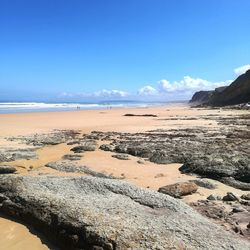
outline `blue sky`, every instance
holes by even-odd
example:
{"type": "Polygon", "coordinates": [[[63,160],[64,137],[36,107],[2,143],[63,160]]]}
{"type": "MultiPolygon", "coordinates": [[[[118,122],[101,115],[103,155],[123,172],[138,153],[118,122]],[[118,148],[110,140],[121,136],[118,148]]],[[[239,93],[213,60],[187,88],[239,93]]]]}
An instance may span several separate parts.
{"type": "Polygon", "coordinates": [[[250,0],[120,0],[35,0],[0,0],[0,101],[12,100],[34,101],[32,100],[61,101],[115,99],[144,99],[157,100],[188,99],[197,89],[208,89],[227,84],[250,66],[250,34],[249,30],[250,22],[250,0]],[[235,69],[245,65],[247,66],[236,73],[235,69]]]}

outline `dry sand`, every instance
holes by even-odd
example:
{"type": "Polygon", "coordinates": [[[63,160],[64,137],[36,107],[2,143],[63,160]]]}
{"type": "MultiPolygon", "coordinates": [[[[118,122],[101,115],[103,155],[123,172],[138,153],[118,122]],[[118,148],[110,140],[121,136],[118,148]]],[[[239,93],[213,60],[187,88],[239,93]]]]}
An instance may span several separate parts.
{"type": "MultiPolygon", "coordinates": [[[[154,129],[179,128],[187,128],[200,126],[213,127],[218,125],[215,121],[200,119],[204,115],[217,115],[224,114],[228,115],[244,113],[244,111],[234,110],[213,110],[195,109],[182,105],[177,106],[141,108],[129,108],[105,110],[92,110],[61,112],[10,114],[0,114],[0,147],[12,146],[15,147],[24,147],[26,146],[5,140],[5,137],[11,136],[24,135],[45,132],[49,132],[55,129],[70,129],[79,130],[83,133],[89,133],[94,130],[98,131],[137,132],[142,132],[154,129]],[[153,114],[158,117],[128,117],[123,115],[127,113],[138,114],[153,114]],[[199,118],[192,120],[180,120],[172,119],[177,117],[199,118]]],[[[137,164],[138,158],[130,156],[130,160],[124,161],[112,157],[113,153],[97,150],[93,152],[86,152],[79,163],[99,172],[105,172],[113,175],[117,177],[125,177],[126,180],[136,185],[157,190],[159,187],[181,181],[194,179],[197,177],[181,174],[178,169],[181,165],[180,163],[165,165],[159,165],[146,161],[142,164],[137,164]]],[[[2,218],[0,219],[1,239],[0,249],[9,249],[13,250],[26,249],[48,249],[44,244],[23,225],[2,218]]],[[[48,162],[60,160],[62,156],[70,152],[71,146],[64,144],[53,146],[47,146],[37,151],[39,158],[35,160],[19,160],[14,162],[8,163],[17,166],[19,174],[46,174],[67,175],[43,166],[48,162]]],[[[190,202],[207,196],[216,191],[203,188],[199,188],[198,192],[191,196],[185,198],[185,201],[190,202]]],[[[240,195],[243,192],[214,181],[219,187],[216,192],[220,195],[225,194],[228,190],[240,195]]]]}

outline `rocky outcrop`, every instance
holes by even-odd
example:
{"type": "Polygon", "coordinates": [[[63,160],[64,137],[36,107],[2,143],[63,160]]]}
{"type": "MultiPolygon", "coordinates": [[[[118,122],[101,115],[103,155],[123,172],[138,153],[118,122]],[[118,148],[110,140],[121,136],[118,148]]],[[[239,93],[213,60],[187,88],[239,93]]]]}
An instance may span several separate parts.
{"type": "Polygon", "coordinates": [[[222,114],[219,118],[216,116],[203,116],[203,119],[210,120],[219,123],[219,127],[211,127],[207,128],[203,127],[188,129],[153,130],[145,133],[108,133],[92,132],[96,136],[101,140],[111,141],[108,147],[106,143],[100,148],[103,150],[109,150],[113,152],[127,154],[142,158],[158,164],[182,163],[181,172],[187,174],[197,174],[202,177],[215,179],[232,186],[245,190],[250,190],[250,172],[249,143],[250,133],[248,126],[250,116],[242,115],[223,117],[222,114]]]}
{"type": "Polygon", "coordinates": [[[22,159],[28,160],[32,159],[36,159],[37,157],[37,155],[34,148],[22,148],[18,149],[14,148],[0,148],[0,162],[9,162],[22,159]]]}
{"type": "Polygon", "coordinates": [[[55,145],[67,142],[67,141],[72,140],[78,137],[80,133],[78,131],[70,130],[56,130],[50,133],[44,133],[34,134],[26,136],[9,137],[8,140],[13,141],[18,140],[23,142],[29,145],[40,146],[51,145],[55,145]]]}
{"type": "Polygon", "coordinates": [[[198,186],[195,183],[191,182],[179,182],[181,183],[177,183],[169,185],[164,186],[160,188],[159,188],[158,192],[170,195],[171,196],[176,198],[180,198],[183,196],[189,195],[196,192],[198,190],[198,186]]]}
{"type": "Polygon", "coordinates": [[[86,177],[12,176],[0,176],[0,211],[19,218],[31,224],[38,230],[43,232],[48,238],[56,243],[62,249],[156,249],[160,250],[171,249],[196,249],[208,250],[237,249],[246,250],[250,248],[249,243],[217,226],[180,201],[160,193],[139,188],[121,181],[90,177],[86,177]]]}

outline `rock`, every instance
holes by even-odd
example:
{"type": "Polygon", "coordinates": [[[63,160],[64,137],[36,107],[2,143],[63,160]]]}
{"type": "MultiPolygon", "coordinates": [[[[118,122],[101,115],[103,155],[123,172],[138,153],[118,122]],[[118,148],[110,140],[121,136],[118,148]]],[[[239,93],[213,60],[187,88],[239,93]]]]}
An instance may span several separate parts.
{"type": "Polygon", "coordinates": [[[73,145],[80,144],[80,140],[76,140],[78,141],[71,141],[66,144],[68,145],[73,145]]]}
{"type": "Polygon", "coordinates": [[[214,184],[208,180],[204,179],[196,179],[198,180],[194,180],[190,181],[193,182],[197,185],[204,188],[211,189],[215,189],[218,187],[216,186],[218,185],[214,184]]]}
{"type": "Polygon", "coordinates": [[[113,158],[116,158],[120,160],[129,160],[129,156],[126,154],[115,154],[117,155],[112,155],[113,158]]]}
{"type": "Polygon", "coordinates": [[[75,153],[83,153],[84,152],[86,147],[84,146],[76,146],[70,149],[70,150],[74,152],[75,153]]]}
{"type": "Polygon", "coordinates": [[[125,114],[124,116],[128,116],[133,117],[133,116],[142,117],[157,117],[157,115],[153,114],[133,114],[127,113],[129,114],[125,114]]]}
{"type": "Polygon", "coordinates": [[[15,173],[16,172],[16,168],[12,166],[4,165],[0,165],[0,174],[6,174],[15,173]]]}
{"type": "MultiPolygon", "coordinates": [[[[142,158],[158,164],[183,163],[183,165],[179,170],[185,174],[196,174],[203,178],[215,179],[231,186],[245,190],[250,190],[250,168],[249,145],[250,133],[247,124],[250,124],[250,116],[244,115],[230,116],[221,114],[219,115],[204,115],[201,119],[211,120],[220,124],[221,126],[210,128],[201,127],[197,128],[151,130],[146,132],[138,133],[98,132],[90,134],[106,141],[110,141],[110,146],[103,146],[103,149],[117,153],[127,154],[142,158]]],[[[212,188],[212,185],[199,183],[201,185],[212,188]]]]}
{"type": "MultiPolygon", "coordinates": [[[[232,176],[230,177],[224,177],[220,179],[220,181],[226,184],[239,189],[244,190],[250,190],[250,183],[244,182],[237,180],[232,176]]],[[[244,174],[244,170],[240,170],[242,171],[242,174],[244,174]]]]}
{"type": "Polygon", "coordinates": [[[140,160],[138,160],[137,163],[140,164],[145,164],[144,161],[140,160]]]}
{"type": "Polygon", "coordinates": [[[195,156],[197,157],[192,157],[186,160],[186,162],[179,170],[183,173],[196,173],[202,176],[211,177],[215,179],[219,178],[220,177],[224,177],[235,176],[237,173],[237,169],[234,167],[224,165],[223,159],[220,157],[216,157],[216,155],[212,156],[208,155],[203,156],[199,155],[195,156]],[[215,167],[217,164],[217,168],[215,167]]]}
{"type": "Polygon", "coordinates": [[[63,156],[63,158],[64,160],[77,161],[81,159],[82,157],[82,155],[76,154],[67,154],[63,156]]]}
{"type": "Polygon", "coordinates": [[[218,195],[217,198],[217,200],[222,200],[222,197],[218,195]]]}
{"type": "Polygon", "coordinates": [[[250,221],[247,226],[248,229],[250,229],[250,221]]]}
{"type": "Polygon", "coordinates": [[[250,212],[247,208],[243,206],[239,206],[235,207],[235,202],[232,207],[232,205],[228,203],[224,203],[218,202],[200,200],[198,201],[190,204],[195,210],[199,212],[203,215],[207,217],[211,220],[227,229],[228,230],[230,230],[235,233],[240,234],[241,234],[243,238],[249,241],[250,239],[250,235],[246,228],[245,227],[249,221],[250,212]]]}
{"type": "Polygon", "coordinates": [[[86,151],[95,151],[96,149],[96,142],[94,141],[84,141],[86,142],[82,142],[81,145],[73,147],[71,150],[72,151],[75,153],[82,153],[86,151]]]}
{"type": "Polygon", "coordinates": [[[239,202],[241,204],[246,206],[250,206],[250,201],[241,199],[239,202]]]}
{"type": "Polygon", "coordinates": [[[235,225],[235,227],[233,229],[235,233],[240,233],[242,236],[243,234],[241,227],[237,225],[235,225]]]}
{"type": "Polygon", "coordinates": [[[234,207],[232,211],[232,213],[236,213],[243,212],[246,210],[241,207],[234,207]]]}
{"type": "Polygon", "coordinates": [[[119,153],[126,153],[131,155],[140,157],[145,158],[150,158],[153,154],[153,153],[152,149],[148,148],[149,147],[144,147],[144,145],[137,146],[137,145],[130,146],[123,148],[125,147],[119,147],[122,145],[119,145],[115,147],[115,151],[119,152],[120,149],[122,151],[119,153]]]}
{"type": "Polygon", "coordinates": [[[16,148],[18,149],[12,148],[0,148],[0,162],[9,162],[22,159],[28,160],[32,159],[36,159],[37,157],[37,155],[34,148],[16,148]]]}
{"type": "Polygon", "coordinates": [[[189,195],[196,192],[198,190],[198,186],[194,183],[190,182],[179,182],[181,183],[177,183],[170,185],[164,186],[160,188],[159,188],[158,192],[162,193],[167,194],[176,198],[181,198],[181,196],[189,195]]]}
{"type": "Polygon", "coordinates": [[[161,150],[159,151],[154,152],[152,156],[148,159],[152,162],[159,164],[170,164],[172,162],[166,153],[167,152],[165,152],[161,150]]]}
{"type": "Polygon", "coordinates": [[[104,173],[97,172],[93,170],[92,170],[86,166],[83,166],[75,164],[69,161],[59,161],[55,162],[51,162],[46,164],[45,166],[62,172],[77,173],[82,173],[96,177],[105,178],[115,179],[116,178],[111,175],[108,175],[104,173]]]}
{"type": "MultiPolygon", "coordinates": [[[[207,177],[219,180],[228,185],[245,190],[250,190],[250,183],[245,182],[250,178],[250,173],[247,167],[243,166],[249,163],[243,163],[246,159],[242,158],[242,161],[238,161],[234,163],[234,160],[228,154],[223,157],[219,156],[217,157],[207,156],[198,156],[199,158],[192,157],[186,160],[186,163],[179,169],[183,173],[195,173],[207,177]],[[224,163],[227,162],[227,165],[224,163]]],[[[235,152],[231,153],[236,157],[235,152]]]]}
{"type": "Polygon", "coordinates": [[[20,140],[24,142],[29,145],[31,144],[35,146],[54,145],[60,144],[76,138],[79,136],[79,132],[78,131],[70,130],[57,130],[50,133],[46,133],[33,134],[29,136],[23,136],[13,137],[7,138],[12,141],[15,140],[20,140]]]}
{"type": "Polygon", "coordinates": [[[114,147],[112,145],[106,144],[102,144],[99,148],[104,151],[113,151],[114,147]]]}
{"type": "Polygon", "coordinates": [[[250,193],[246,193],[248,194],[243,194],[241,197],[241,199],[248,200],[250,200],[250,193]]]}
{"type": "Polygon", "coordinates": [[[227,195],[222,198],[223,201],[238,201],[239,200],[237,196],[230,192],[228,192],[227,195]]]}
{"type": "Polygon", "coordinates": [[[208,250],[213,249],[219,250],[232,249],[248,250],[250,246],[249,242],[243,240],[206,219],[184,203],[169,196],[153,191],[139,188],[122,181],[90,177],[27,176],[0,176],[0,188],[3,199],[0,199],[0,211],[23,220],[33,225],[36,229],[44,234],[62,249],[141,249],[164,250],[169,248],[173,249],[180,245],[184,249],[208,250]]]}
{"type": "Polygon", "coordinates": [[[215,200],[219,200],[223,199],[219,196],[214,194],[212,194],[208,196],[207,199],[208,200],[212,200],[210,201],[215,200]]]}
{"type": "Polygon", "coordinates": [[[208,200],[217,200],[217,196],[213,194],[212,194],[208,196],[207,199],[208,200]]]}

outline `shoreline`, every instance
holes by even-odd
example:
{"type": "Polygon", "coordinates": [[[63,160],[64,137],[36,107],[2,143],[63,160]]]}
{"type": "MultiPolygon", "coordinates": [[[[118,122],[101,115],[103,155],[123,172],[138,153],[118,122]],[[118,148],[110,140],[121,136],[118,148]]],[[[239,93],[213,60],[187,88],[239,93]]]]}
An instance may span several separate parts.
{"type": "MultiPolygon", "coordinates": [[[[141,108],[159,107],[168,106],[175,106],[188,105],[188,101],[176,101],[172,102],[171,101],[167,102],[133,102],[135,103],[130,105],[129,106],[130,102],[126,102],[119,104],[115,104],[118,102],[111,102],[110,104],[94,103],[88,103],[90,104],[84,103],[42,103],[24,102],[25,105],[37,104],[50,105],[55,105],[54,107],[50,107],[48,108],[40,106],[42,107],[24,108],[23,106],[22,108],[18,107],[18,104],[22,106],[22,102],[18,103],[14,103],[15,105],[11,108],[1,108],[1,104],[7,104],[4,102],[0,102],[0,115],[3,114],[17,114],[22,113],[20,114],[31,113],[39,113],[43,112],[47,113],[56,112],[61,112],[82,111],[101,110],[118,109],[141,108]],[[70,105],[67,108],[66,105],[70,105]],[[61,107],[57,107],[60,106],[61,104],[61,107]],[[82,106],[85,105],[87,106],[82,106]]],[[[9,103],[11,107],[11,105],[13,103],[9,103]]]]}

